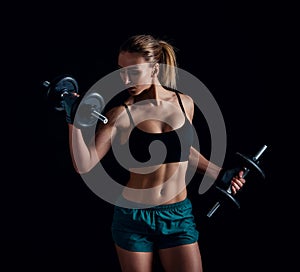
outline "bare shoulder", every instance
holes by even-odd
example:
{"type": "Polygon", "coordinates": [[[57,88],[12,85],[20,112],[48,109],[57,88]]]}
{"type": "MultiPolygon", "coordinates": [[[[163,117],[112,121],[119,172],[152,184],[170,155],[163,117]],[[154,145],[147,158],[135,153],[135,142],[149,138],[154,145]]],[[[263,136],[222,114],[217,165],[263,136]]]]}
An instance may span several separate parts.
{"type": "Polygon", "coordinates": [[[108,118],[109,122],[111,125],[115,125],[122,116],[124,116],[125,109],[124,105],[119,105],[112,108],[106,113],[106,117],[108,118]]]}
{"type": "Polygon", "coordinates": [[[185,110],[187,114],[190,118],[191,119],[192,119],[194,112],[194,102],[191,96],[188,95],[183,93],[179,93],[181,99],[185,110]]]}
{"type": "Polygon", "coordinates": [[[188,106],[192,106],[193,107],[194,102],[191,96],[188,95],[183,93],[179,93],[182,100],[184,104],[188,106]]]}

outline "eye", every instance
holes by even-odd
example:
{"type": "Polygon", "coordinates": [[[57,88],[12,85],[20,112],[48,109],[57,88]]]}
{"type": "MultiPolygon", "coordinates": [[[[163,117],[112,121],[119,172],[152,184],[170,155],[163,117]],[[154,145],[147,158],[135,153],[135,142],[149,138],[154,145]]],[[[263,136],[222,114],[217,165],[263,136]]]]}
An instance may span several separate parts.
{"type": "Polygon", "coordinates": [[[135,76],[140,74],[142,72],[138,70],[130,70],[129,69],[128,74],[131,75],[135,76]]]}
{"type": "Polygon", "coordinates": [[[127,69],[124,68],[120,69],[120,75],[125,75],[127,74],[129,76],[136,76],[141,74],[142,72],[142,71],[135,69],[127,69]]]}

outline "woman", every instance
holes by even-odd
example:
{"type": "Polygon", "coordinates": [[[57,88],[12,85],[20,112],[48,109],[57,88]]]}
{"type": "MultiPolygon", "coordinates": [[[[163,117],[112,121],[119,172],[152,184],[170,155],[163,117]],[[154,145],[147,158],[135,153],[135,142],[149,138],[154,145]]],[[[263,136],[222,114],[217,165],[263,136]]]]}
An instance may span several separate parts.
{"type": "MultiPolygon", "coordinates": [[[[180,271],[197,272],[202,271],[202,263],[198,243],[198,232],[195,225],[191,203],[187,196],[185,178],[189,163],[196,166],[198,171],[209,175],[214,179],[221,180],[220,175],[221,168],[210,162],[192,146],[193,140],[192,122],[194,111],[194,104],[191,97],[181,92],[176,91],[176,58],[174,49],[170,43],[156,39],[150,35],[137,35],[131,37],[121,45],[118,57],[118,63],[121,76],[129,95],[121,104],[114,107],[107,112],[106,116],[110,122],[98,126],[95,136],[91,144],[87,145],[80,129],[75,127],[71,115],[72,103],[66,100],[65,105],[70,135],[70,147],[74,166],[77,172],[83,174],[88,172],[105,156],[112,146],[112,142],[118,142],[120,147],[131,152],[129,157],[133,159],[128,164],[129,178],[118,203],[115,207],[112,225],[112,234],[115,244],[122,271],[137,271],[148,272],[152,271],[154,251],[158,253],[162,265],[166,271],[180,271]]],[[[245,181],[242,170],[239,174],[231,179],[231,189],[234,195],[243,185],[245,181]]]]}

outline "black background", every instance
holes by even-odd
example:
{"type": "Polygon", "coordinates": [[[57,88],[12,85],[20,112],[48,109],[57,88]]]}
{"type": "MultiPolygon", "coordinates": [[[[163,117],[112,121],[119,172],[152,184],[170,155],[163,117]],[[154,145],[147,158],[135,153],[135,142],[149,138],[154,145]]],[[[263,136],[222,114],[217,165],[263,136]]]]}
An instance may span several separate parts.
{"type": "MultiPolygon", "coordinates": [[[[164,4],[152,1],[144,4],[131,2],[99,4],[41,2],[37,4],[26,2],[7,7],[3,33],[3,88],[3,150],[9,149],[3,165],[3,203],[1,243],[5,253],[2,257],[8,262],[7,271],[14,271],[18,267],[35,271],[74,271],[120,271],[110,232],[113,207],[93,193],[74,170],[69,156],[67,127],[63,115],[48,109],[41,83],[63,73],[72,74],[77,80],[81,90],[86,90],[100,78],[116,69],[118,47],[129,35],[145,33],[169,40],[178,50],[178,62],[180,67],[199,78],[213,94],[223,113],[227,131],[227,152],[228,158],[237,151],[246,154],[254,154],[264,143],[268,146],[262,166],[267,176],[264,182],[249,175],[249,182],[240,194],[241,210],[223,208],[209,220],[205,215],[214,202],[213,194],[197,195],[200,176],[196,176],[188,186],[200,235],[199,243],[205,272],[226,271],[253,271],[288,270],[290,263],[282,258],[289,253],[290,232],[286,230],[294,216],[285,204],[293,202],[281,188],[286,167],[282,161],[288,158],[282,153],[291,142],[280,137],[287,125],[282,108],[287,99],[283,77],[285,57],[291,52],[285,47],[290,29],[286,19],[292,19],[279,4],[223,3],[198,4],[180,3],[164,4]]],[[[204,143],[209,144],[209,133],[196,117],[195,123],[201,134],[204,153],[209,152],[204,143]]]]}

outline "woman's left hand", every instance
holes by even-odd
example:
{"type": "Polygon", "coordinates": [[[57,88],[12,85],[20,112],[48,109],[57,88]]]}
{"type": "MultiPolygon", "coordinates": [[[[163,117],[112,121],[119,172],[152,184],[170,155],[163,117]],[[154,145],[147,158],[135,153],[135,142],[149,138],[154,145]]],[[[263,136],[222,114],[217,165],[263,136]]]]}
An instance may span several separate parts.
{"type": "Polygon", "coordinates": [[[246,181],[243,177],[244,171],[241,170],[236,176],[232,178],[231,183],[231,189],[234,196],[244,185],[246,181]]]}

